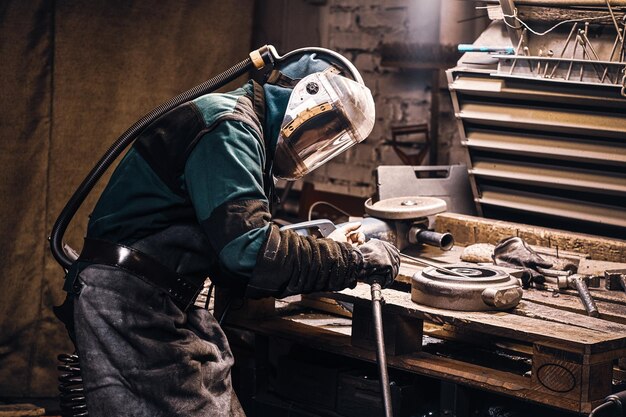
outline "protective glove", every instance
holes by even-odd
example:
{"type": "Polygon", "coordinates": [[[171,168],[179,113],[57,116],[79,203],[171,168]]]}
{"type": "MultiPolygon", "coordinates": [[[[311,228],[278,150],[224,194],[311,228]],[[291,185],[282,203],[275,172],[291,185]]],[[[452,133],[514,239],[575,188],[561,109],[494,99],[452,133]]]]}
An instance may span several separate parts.
{"type": "Polygon", "coordinates": [[[357,248],[356,249],[362,254],[363,262],[361,269],[357,274],[357,280],[370,284],[378,283],[384,288],[390,286],[398,274],[400,263],[400,255],[398,249],[392,244],[376,239],[371,239],[357,248]]]}
{"type": "Polygon", "coordinates": [[[546,261],[526,244],[520,237],[510,237],[499,242],[494,250],[493,257],[494,264],[509,267],[522,267],[524,271],[524,275],[522,279],[523,288],[527,288],[534,284],[544,284],[545,278],[538,268],[545,268],[547,269],[552,267],[552,263],[546,261]]]}

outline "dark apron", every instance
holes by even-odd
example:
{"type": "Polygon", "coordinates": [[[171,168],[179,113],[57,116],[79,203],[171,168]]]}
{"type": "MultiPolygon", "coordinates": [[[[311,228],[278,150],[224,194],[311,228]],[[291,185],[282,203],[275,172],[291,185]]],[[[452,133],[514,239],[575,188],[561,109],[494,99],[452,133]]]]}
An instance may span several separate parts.
{"type": "Polygon", "coordinates": [[[78,278],[82,287],[74,305],[75,330],[80,359],[89,415],[93,417],[127,416],[142,417],[175,416],[245,416],[232,387],[230,371],[234,361],[227,339],[214,317],[207,310],[191,306],[185,313],[162,291],[121,269],[102,265],[92,265],[83,270],[78,278]]]}

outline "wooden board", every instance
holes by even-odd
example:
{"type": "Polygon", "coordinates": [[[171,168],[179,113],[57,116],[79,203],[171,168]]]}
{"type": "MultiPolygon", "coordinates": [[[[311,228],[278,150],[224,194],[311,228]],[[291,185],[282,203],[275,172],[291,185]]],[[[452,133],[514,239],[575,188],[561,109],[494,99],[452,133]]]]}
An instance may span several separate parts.
{"type": "Polygon", "coordinates": [[[444,213],[436,216],[436,232],[448,232],[452,234],[458,244],[465,246],[476,243],[486,243],[497,244],[500,240],[513,236],[518,236],[523,239],[529,244],[551,248],[557,247],[561,250],[565,250],[589,255],[592,259],[616,262],[626,262],[626,240],[614,239],[528,225],[451,213],[444,213]]]}
{"type": "MultiPolygon", "coordinates": [[[[591,290],[600,312],[600,318],[588,317],[576,293],[570,290],[559,294],[554,290],[525,290],[522,300],[515,309],[505,312],[466,312],[437,309],[412,302],[408,290],[413,275],[425,267],[421,264],[403,257],[397,280],[404,291],[390,289],[382,290],[386,303],[383,309],[384,322],[388,324],[385,338],[392,349],[388,353],[389,367],[403,370],[580,413],[588,413],[611,393],[613,377],[625,374],[616,363],[626,357],[626,293],[599,288],[591,290]],[[442,354],[426,345],[420,346],[430,337],[462,346],[475,347],[484,351],[502,350],[520,358],[524,366],[521,373],[518,368],[500,367],[496,364],[472,361],[460,356],[442,354]]],[[[370,286],[358,283],[357,288],[303,297],[303,305],[342,315],[338,318],[282,314],[285,318],[255,319],[254,315],[234,317],[228,323],[265,336],[282,338],[317,349],[367,361],[375,361],[370,336],[370,286]]],[[[443,213],[437,217],[437,231],[451,231],[462,245],[482,242],[497,243],[501,238],[518,235],[530,244],[546,246],[562,254],[565,250],[581,254],[581,258],[601,259],[623,263],[626,259],[626,242],[511,223],[443,213]]],[[[463,246],[458,246],[447,252],[429,247],[409,248],[406,253],[442,265],[459,262],[463,246]]]]}
{"type": "MultiPolygon", "coordinates": [[[[505,395],[571,411],[587,413],[601,402],[604,397],[580,401],[582,383],[576,392],[579,397],[557,393],[544,389],[530,378],[512,373],[486,367],[424,352],[415,352],[397,356],[388,356],[387,361],[390,368],[406,371],[451,382],[470,386],[478,389],[505,395]]],[[[349,335],[292,321],[285,318],[268,318],[264,320],[248,320],[238,319],[228,325],[251,330],[260,335],[288,340],[315,349],[370,362],[376,362],[376,353],[372,350],[353,346],[349,335]]],[[[570,366],[571,362],[563,361],[564,366],[570,366]]],[[[577,372],[578,378],[583,373],[577,372]]]]}
{"type": "MultiPolygon", "coordinates": [[[[414,317],[440,324],[448,324],[480,332],[532,343],[546,342],[570,351],[588,354],[626,348],[626,325],[611,323],[595,318],[576,314],[576,322],[588,323],[586,328],[559,320],[545,320],[527,316],[528,309],[514,309],[511,313],[495,311],[483,312],[473,312],[446,310],[417,304],[412,301],[409,293],[386,289],[382,291],[385,299],[385,311],[395,314],[414,317]]],[[[325,297],[350,302],[370,303],[370,290],[367,284],[358,284],[354,289],[347,289],[339,292],[325,294],[325,297]]],[[[536,305],[535,308],[541,309],[542,305],[536,305]]],[[[553,309],[553,314],[559,310],[553,309]]]]}

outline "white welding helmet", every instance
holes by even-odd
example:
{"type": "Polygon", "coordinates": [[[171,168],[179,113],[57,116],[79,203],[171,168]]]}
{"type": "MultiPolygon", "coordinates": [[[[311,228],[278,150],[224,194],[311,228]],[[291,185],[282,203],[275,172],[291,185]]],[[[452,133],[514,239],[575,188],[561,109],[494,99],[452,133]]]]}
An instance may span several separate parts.
{"type": "Polygon", "coordinates": [[[307,75],[296,84],[291,94],[280,130],[275,155],[273,172],[276,177],[287,180],[295,180],[300,178],[352,146],[362,141],[371,133],[375,120],[375,108],[373,98],[370,91],[365,85],[340,75],[335,68],[331,67],[327,70],[307,75]]]}

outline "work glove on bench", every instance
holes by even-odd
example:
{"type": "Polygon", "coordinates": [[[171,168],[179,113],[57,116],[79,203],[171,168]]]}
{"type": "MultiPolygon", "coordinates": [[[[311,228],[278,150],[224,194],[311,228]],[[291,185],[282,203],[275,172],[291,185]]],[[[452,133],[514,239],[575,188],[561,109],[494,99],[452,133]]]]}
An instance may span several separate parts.
{"type": "Polygon", "coordinates": [[[538,268],[543,268],[547,269],[552,267],[552,263],[546,261],[532,249],[527,245],[525,241],[518,237],[511,237],[500,241],[494,250],[493,257],[494,264],[509,267],[517,268],[522,267],[524,274],[522,278],[522,284],[524,288],[529,288],[532,284],[539,285],[545,283],[545,278],[538,268]]]}
{"type": "Polygon", "coordinates": [[[362,266],[357,274],[357,280],[369,284],[378,283],[384,288],[390,286],[398,275],[400,263],[400,254],[398,249],[393,245],[387,242],[376,239],[371,239],[355,249],[361,253],[363,260],[362,266]]]}

